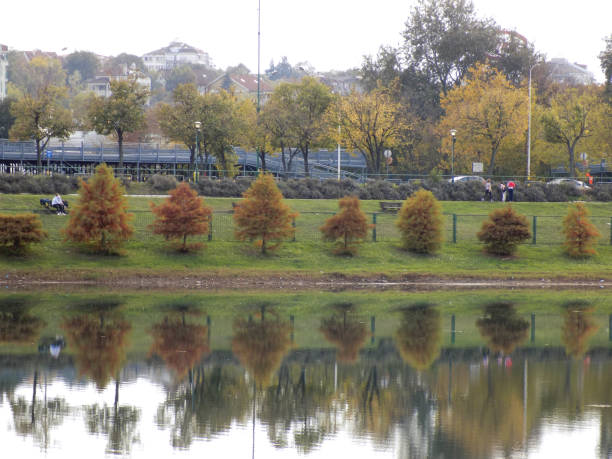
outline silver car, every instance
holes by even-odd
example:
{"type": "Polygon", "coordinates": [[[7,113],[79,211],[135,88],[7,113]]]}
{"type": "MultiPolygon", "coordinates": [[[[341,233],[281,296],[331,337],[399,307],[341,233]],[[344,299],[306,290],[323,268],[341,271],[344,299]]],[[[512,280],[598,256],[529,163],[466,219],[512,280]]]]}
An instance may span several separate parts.
{"type": "Polygon", "coordinates": [[[560,185],[565,184],[573,186],[578,189],[581,190],[590,190],[591,188],[583,182],[582,181],[570,178],[558,178],[547,182],[547,185],[560,185]]]}

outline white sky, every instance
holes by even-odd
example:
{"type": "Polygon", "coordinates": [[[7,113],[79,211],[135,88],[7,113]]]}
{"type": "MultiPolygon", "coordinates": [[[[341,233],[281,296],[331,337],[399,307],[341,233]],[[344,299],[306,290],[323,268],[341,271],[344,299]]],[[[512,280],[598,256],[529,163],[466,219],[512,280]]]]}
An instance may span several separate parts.
{"type": "MultiPolygon", "coordinates": [[[[257,71],[257,0],[186,1],[180,0],[161,2],[138,0],[106,0],[100,3],[90,3],[79,0],[6,0],[0,8],[0,42],[14,49],[39,49],[67,53],[76,50],[86,50],[105,55],[114,55],[124,52],[140,55],[167,45],[171,41],[177,39],[208,52],[216,66],[222,68],[242,62],[253,71],[257,71]]],[[[360,66],[363,55],[376,54],[380,45],[399,45],[405,22],[417,0],[261,0],[261,71],[265,70],[273,58],[277,63],[281,56],[287,56],[291,64],[308,60],[318,71],[341,70],[360,66]]],[[[600,82],[604,80],[597,56],[604,48],[604,37],[612,33],[612,0],[473,0],[480,16],[492,17],[499,25],[520,32],[549,58],[564,57],[570,61],[586,64],[600,82]]]]}

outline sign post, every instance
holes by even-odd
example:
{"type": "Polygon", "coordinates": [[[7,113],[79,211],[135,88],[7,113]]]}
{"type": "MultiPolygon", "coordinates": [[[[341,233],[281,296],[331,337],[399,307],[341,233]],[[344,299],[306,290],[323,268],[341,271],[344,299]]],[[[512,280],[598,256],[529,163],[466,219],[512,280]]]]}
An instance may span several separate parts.
{"type": "Polygon", "coordinates": [[[50,160],[52,157],[52,150],[46,150],[47,166],[47,174],[50,175],[50,160]]]}

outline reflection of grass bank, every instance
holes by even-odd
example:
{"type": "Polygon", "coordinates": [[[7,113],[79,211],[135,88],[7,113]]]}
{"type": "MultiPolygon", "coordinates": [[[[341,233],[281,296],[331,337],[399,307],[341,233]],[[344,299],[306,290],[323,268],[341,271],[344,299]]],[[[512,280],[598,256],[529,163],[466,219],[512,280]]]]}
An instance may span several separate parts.
{"type": "MultiPolygon", "coordinates": [[[[417,274],[444,277],[470,276],[484,278],[529,277],[598,279],[609,278],[609,262],[612,257],[612,247],[605,244],[609,236],[609,218],[612,214],[612,203],[588,203],[589,211],[608,226],[601,229],[603,243],[598,246],[599,255],[589,260],[570,260],[563,254],[560,243],[521,246],[517,258],[503,259],[484,255],[475,238],[483,217],[462,217],[458,223],[458,244],[446,242],[437,256],[427,257],[412,255],[398,250],[399,241],[389,241],[396,232],[394,226],[395,216],[387,214],[378,215],[378,237],[382,242],[364,244],[358,257],[351,258],[337,257],[329,253],[327,245],[320,242],[299,240],[300,231],[310,231],[315,235],[327,214],[306,214],[313,211],[336,212],[337,200],[288,200],[289,205],[302,214],[302,223],[298,222],[298,242],[285,244],[277,254],[262,258],[248,244],[226,241],[232,238],[231,226],[224,226],[208,245],[208,249],[199,254],[182,255],[168,249],[165,243],[151,235],[146,228],[150,218],[149,213],[141,213],[135,220],[137,236],[126,246],[126,257],[101,257],[80,253],[62,242],[58,233],[68,219],[48,214],[42,215],[45,227],[52,237],[23,258],[0,256],[0,273],[27,274],[32,279],[49,276],[66,280],[103,281],[113,276],[124,277],[139,274],[181,277],[214,273],[231,275],[242,274],[265,276],[270,273],[290,273],[304,275],[316,275],[333,273],[372,276],[382,273],[389,276],[417,274]]],[[[568,203],[515,203],[515,209],[527,215],[565,216],[568,203]]],[[[444,213],[484,215],[501,203],[461,202],[443,202],[444,213]]],[[[39,195],[1,195],[0,209],[37,210],[39,195]]],[[[538,241],[559,240],[561,217],[554,219],[539,218],[538,241]]],[[[206,201],[216,210],[230,210],[235,198],[211,198],[206,201]]],[[[148,210],[148,203],[153,199],[130,197],[128,206],[133,210],[148,210]]],[[[362,207],[367,212],[379,212],[378,201],[364,201],[362,207]]],[[[449,226],[450,216],[446,215],[445,241],[450,240],[449,226]]],[[[225,214],[223,225],[231,225],[231,215],[225,214]]]]}
{"type": "MultiPolygon", "coordinates": [[[[364,346],[376,348],[382,339],[392,339],[401,320],[403,308],[416,303],[428,303],[435,305],[441,316],[440,346],[460,348],[486,345],[476,326],[476,320],[482,316],[484,306],[490,302],[505,301],[514,303],[519,316],[530,322],[532,313],[536,313],[536,334],[534,344],[529,339],[522,345],[529,347],[562,346],[563,305],[581,299],[593,305],[593,319],[598,326],[598,331],[589,341],[589,346],[608,346],[608,315],[612,313],[612,298],[604,291],[564,291],[556,292],[537,290],[504,291],[484,290],[480,291],[451,291],[416,293],[393,291],[328,293],[312,291],[287,293],[259,291],[255,293],[237,291],[203,292],[122,292],[120,296],[122,304],[115,309],[132,327],[128,354],[147,355],[152,343],[150,331],[156,323],[161,323],[168,314],[168,304],[193,305],[193,315],[188,318],[190,323],[207,326],[207,316],[211,318],[210,333],[210,350],[230,350],[235,317],[252,313],[253,304],[267,303],[277,311],[281,319],[287,321],[294,315],[294,348],[332,348],[325,341],[320,331],[321,320],[333,312],[333,304],[351,302],[370,332],[370,317],[375,316],[374,344],[368,338],[364,346]],[[455,314],[456,339],[453,346],[450,338],[451,314],[455,314]]],[[[116,300],[118,295],[96,290],[71,293],[45,292],[34,294],[0,295],[0,302],[5,298],[35,298],[36,302],[29,310],[29,314],[42,319],[45,324],[39,335],[52,337],[63,334],[62,321],[89,302],[102,303],[105,298],[116,300]]],[[[0,353],[32,353],[37,351],[37,340],[24,344],[2,344],[0,353]]],[[[73,352],[68,345],[64,352],[69,355],[73,352]]]]}

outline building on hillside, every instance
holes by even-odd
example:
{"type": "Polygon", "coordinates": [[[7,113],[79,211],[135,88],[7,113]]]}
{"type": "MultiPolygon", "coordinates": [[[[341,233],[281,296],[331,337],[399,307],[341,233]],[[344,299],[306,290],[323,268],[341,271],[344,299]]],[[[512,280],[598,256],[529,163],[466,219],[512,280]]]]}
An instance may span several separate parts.
{"type": "Polygon", "coordinates": [[[39,50],[33,50],[31,51],[20,51],[23,55],[27,62],[30,62],[33,58],[38,57],[44,57],[52,59],[59,59],[59,57],[57,53],[53,52],[47,52],[39,50]]]}
{"type": "Polygon", "coordinates": [[[354,90],[360,93],[364,91],[361,85],[361,81],[358,75],[346,73],[328,73],[318,77],[319,81],[329,87],[334,94],[347,95],[353,90],[354,90]]]}
{"type": "Polygon", "coordinates": [[[103,75],[84,81],[88,90],[101,97],[109,97],[112,93],[110,86],[111,81],[120,81],[134,78],[139,85],[149,91],[151,90],[151,78],[135,68],[135,66],[128,70],[126,65],[120,74],[114,75],[103,75]]]}
{"type": "MultiPolygon", "coordinates": [[[[249,74],[232,74],[224,73],[211,81],[207,84],[198,86],[200,93],[216,92],[220,90],[233,91],[236,95],[250,98],[256,101],[258,92],[258,80],[257,75],[249,74]]],[[[261,76],[259,87],[260,103],[263,105],[273,92],[273,86],[261,76]]]]}
{"type": "Polygon", "coordinates": [[[7,93],[7,76],[8,58],[7,60],[8,46],[0,44],[0,101],[6,97],[7,93]]]}
{"type": "Polygon", "coordinates": [[[206,52],[184,43],[180,42],[172,42],[166,47],[145,54],[141,57],[145,66],[149,71],[158,71],[171,69],[186,64],[197,64],[212,67],[212,61],[206,52]]]}
{"type": "Polygon", "coordinates": [[[586,65],[574,63],[573,64],[563,58],[553,58],[548,62],[549,74],[550,79],[558,83],[574,85],[588,85],[594,83],[595,79],[593,73],[588,70],[586,65]]]}

